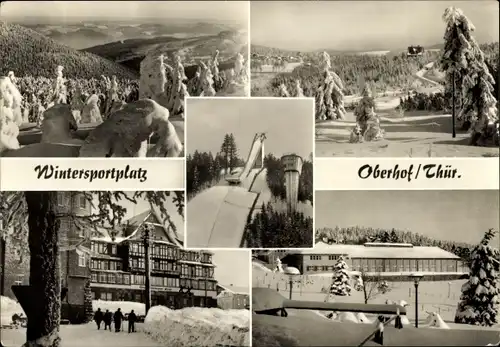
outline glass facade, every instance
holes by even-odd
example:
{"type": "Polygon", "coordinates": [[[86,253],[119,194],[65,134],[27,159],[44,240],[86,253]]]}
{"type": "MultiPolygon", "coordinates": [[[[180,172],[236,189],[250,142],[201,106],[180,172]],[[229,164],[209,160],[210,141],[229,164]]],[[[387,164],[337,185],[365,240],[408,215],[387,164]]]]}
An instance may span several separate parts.
{"type": "MultiPolygon", "coordinates": [[[[397,273],[408,272],[431,272],[444,273],[467,272],[468,270],[461,260],[453,259],[397,259],[355,258],[348,259],[349,266],[352,271],[369,272],[393,272],[397,273]]],[[[326,265],[317,264],[306,266],[306,271],[311,272],[329,272],[333,271],[333,265],[326,265]]],[[[321,260],[321,256],[310,256],[310,260],[321,260]]],[[[328,260],[334,260],[329,257],[328,260]]]]}

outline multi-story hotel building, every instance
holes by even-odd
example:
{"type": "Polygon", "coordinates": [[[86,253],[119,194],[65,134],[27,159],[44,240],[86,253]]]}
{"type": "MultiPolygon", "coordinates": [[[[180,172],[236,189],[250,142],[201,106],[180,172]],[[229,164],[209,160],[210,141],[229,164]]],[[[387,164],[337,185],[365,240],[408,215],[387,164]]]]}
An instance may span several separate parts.
{"type": "Polygon", "coordinates": [[[150,236],[151,246],[151,289],[152,305],[164,305],[177,308],[189,306],[214,307],[217,305],[217,282],[214,278],[214,270],[215,266],[212,262],[212,253],[205,251],[194,251],[181,249],[181,244],[173,230],[172,225],[164,226],[154,211],[150,210],[137,215],[128,221],[127,226],[114,241],[107,237],[93,238],[91,242],[91,287],[93,299],[120,301],[131,301],[144,302],[145,278],[145,251],[143,237],[144,225],[150,225],[154,227],[150,236]],[[185,293],[189,288],[191,295],[185,293]]]}
{"type": "MultiPolygon", "coordinates": [[[[375,275],[394,280],[409,280],[409,275],[416,272],[425,274],[424,280],[449,280],[463,278],[468,275],[469,270],[459,257],[438,247],[414,246],[410,244],[368,243],[361,245],[329,244],[318,242],[313,249],[305,249],[296,251],[292,254],[284,254],[280,258],[284,264],[298,268],[301,274],[308,275],[333,273],[335,265],[341,255],[345,259],[350,271],[369,275],[375,275]]],[[[277,255],[269,255],[270,258],[277,255]]]]}
{"type": "MultiPolygon", "coordinates": [[[[92,230],[82,230],[76,227],[71,217],[62,218],[59,231],[61,282],[65,295],[62,304],[62,318],[75,323],[83,321],[92,308],[92,299],[145,302],[145,260],[143,234],[145,225],[151,226],[150,238],[151,272],[151,293],[152,305],[164,305],[177,308],[192,306],[217,307],[217,282],[214,278],[214,270],[215,266],[212,262],[212,253],[205,251],[191,251],[182,249],[182,241],[177,236],[172,225],[165,226],[155,211],[151,210],[135,216],[126,222],[125,226],[116,231],[116,237],[112,239],[105,231],[101,237],[92,237],[92,230]]],[[[58,211],[73,216],[87,216],[91,214],[91,205],[82,194],[71,192],[58,192],[58,211]]]]}

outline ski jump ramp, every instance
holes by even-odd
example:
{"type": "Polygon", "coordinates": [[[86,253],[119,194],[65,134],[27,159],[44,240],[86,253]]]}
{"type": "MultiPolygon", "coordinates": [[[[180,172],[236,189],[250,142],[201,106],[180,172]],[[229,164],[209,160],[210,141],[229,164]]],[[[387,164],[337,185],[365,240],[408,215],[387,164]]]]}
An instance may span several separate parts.
{"type": "Polygon", "coordinates": [[[244,167],[238,173],[227,176],[220,184],[200,193],[188,202],[186,214],[188,215],[187,222],[186,246],[192,248],[235,248],[244,247],[245,228],[248,218],[253,214],[262,192],[267,197],[266,171],[263,166],[263,146],[266,138],[264,134],[256,134],[253,141],[244,167]]]}

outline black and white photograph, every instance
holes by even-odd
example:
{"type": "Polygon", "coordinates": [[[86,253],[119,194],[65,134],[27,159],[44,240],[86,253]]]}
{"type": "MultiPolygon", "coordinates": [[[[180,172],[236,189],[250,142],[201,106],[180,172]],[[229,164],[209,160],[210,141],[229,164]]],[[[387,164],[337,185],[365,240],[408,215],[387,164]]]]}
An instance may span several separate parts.
{"type": "Polygon", "coordinates": [[[464,346],[497,346],[500,338],[500,283],[499,190],[374,190],[358,191],[315,191],[315,245],[313,249],[291,250],[252,250],[252,333],[254,346],[464,346]]]}
{"type": "Polygon", "coordinates": [[[186,248],[309,248],[313,246],[313,181],[314,107],[313,98],[291,99],[269,98],[188,98],[186,102],[187,121],[186,126],[186,187],[187,201],[186,248]]]}
{"type": "Polygon", "coordinates": [[[2,1],[0,17],[0,74],[1,126],[0,156],[15,157],[184,157],[184,101],[187,96],[249,96],[248,31],[249,2],[207,1],[2,1]]]}
{"type": "Polygon", "coordinates": [[[251,1],[251,95],[293,98],[305,96],[316,98],[316,142],[315,153],[317,157],[499,157],[498,85],[499,81],[499,14],[497,1],[251,1]]]}
{"type": "Polygon", "coordinates": [[[163,346],[249,346],[250,298],[250,255],[248,251],[184,250],[184,210],[185,200],[183,191],[170,191],[22,192],[0,192],[1,280],[1,346],[79,347],[86,346],[158,347],[163,346]]]}

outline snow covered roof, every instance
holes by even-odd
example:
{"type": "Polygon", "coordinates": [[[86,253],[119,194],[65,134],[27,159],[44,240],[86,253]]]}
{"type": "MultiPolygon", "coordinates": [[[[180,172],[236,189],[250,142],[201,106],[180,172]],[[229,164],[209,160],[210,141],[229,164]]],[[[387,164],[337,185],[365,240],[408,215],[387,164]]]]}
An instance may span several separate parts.
{"type": "Polygon", "coordinates": [[[397,259],[403,258],[406,259],[460,259],[459,257],[438,247],[422,246],[418,246],[408,247],[407,245],[399,246],[397,244],[378,246],[372,244],[368,246],[362,245],[328,244],[321,242],[316,243],[314,248],[298,250],[298,253],[306,255],[319,255],[323,254],[328,255],[332,254],[333,255],[347,255],[351,258],[374,258],[397,259]]]}
{"type": "Polygon", "coordinates": [[[159,216],[158,211],[152,208],[132,217],[124,223],[124,226],[117,228],[119,234],[113,240],[106,230],[103,228],[101,232],[102,236],[92,238],[92,240],[112,243],[120,243],[135,238],[142,225],[152,216],[157,220],[157,225],[163,229],[169,243],[182,248],[183,240],[178,233],[173,231],[173,228],[169,227],[163,223],[160,223],[161,219],[159,216]],[[126,228],[125,226],[130,226],[130,228],[126,228]]]}
{"type": "Polygon", "coordinates": [[[223,292],[228,292],[236,294],[240,294],[249,295],[250,291],[250,287],[238,286],[227,285],[229,286],[218,284],[223,290],[223,292]]]}

